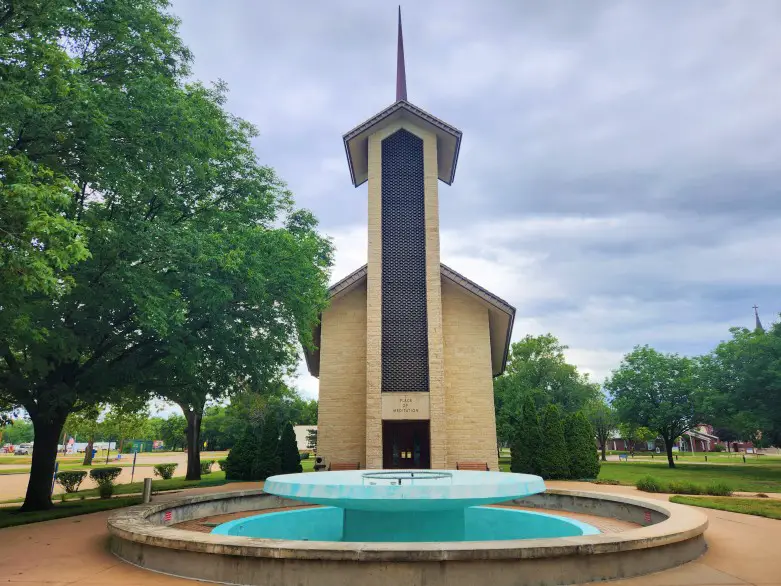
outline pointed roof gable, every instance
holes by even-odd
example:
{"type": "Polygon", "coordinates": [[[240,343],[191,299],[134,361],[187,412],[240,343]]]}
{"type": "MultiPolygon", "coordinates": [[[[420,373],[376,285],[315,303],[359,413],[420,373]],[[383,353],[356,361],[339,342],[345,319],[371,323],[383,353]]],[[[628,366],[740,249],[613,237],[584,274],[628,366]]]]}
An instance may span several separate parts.
{"type": "Polygon", "coordinates": [[[437,142],[438,178],[449,186],[454,179],[462,135],[461,131],[408,102],[403,100],[395,103],[347,133],[343,137],[352,183],[356,188],[368,180],[368,140],[369,136],[386,126],[400,120],[406,120],[435,134],[437,142]]]}
{"type": "MultiPolygon", "coordinates": [[[[491,348],[492,372],[495,377],[502,374],[506,366],[515,314],[515,308],[505,301],[449,267],[441,263],[440,268],[441,277],[457,285],[480,301],[489,311],[489,327],[491,348]]],[[[329,288],[329,298],[332,299],[347,293],[366,282],[368,271],[366,264],[355,271],[329,288]]],[[[321,328],[319,323],[313,333],[314,342],[316,349],[312,351],[305,350],[305,358],[309,372],[315,377],[319,377],[321,328]]]]}

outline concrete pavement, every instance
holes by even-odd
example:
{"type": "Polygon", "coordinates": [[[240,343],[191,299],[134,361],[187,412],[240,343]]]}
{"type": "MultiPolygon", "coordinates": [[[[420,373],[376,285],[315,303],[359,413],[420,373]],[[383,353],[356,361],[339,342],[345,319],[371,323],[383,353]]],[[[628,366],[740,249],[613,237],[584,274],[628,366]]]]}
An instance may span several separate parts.
{"type": "MultiPolygon", "coordinates": [[[[2,562],[0,566],[0,582],[30,586],[82,586],[104,584],[123,586],[192,586],[195,582],[152,573],[123,563],[108,553],[106,523],[110,512],[106,512],[0,530],[0,542],[2,546],[2,562]]],[[[680,567],[643,577],[613,582],[616,586],[742,586],[749,584],[760,586],[781,586],[781,556],[778,552],[778,545],[781,541],[781,521],[706,509],[700,509],[709,516],[710,526],[706,533],[709,550],[701,559],[680,567]]],[[[626,494],[637,494],[634,488],[583,483],[550,482],[551,487],[626,494]]],[[[190,492],[218,492],[226,490],[225,486],[196,489],[190,492]]],[[[230,484],[230,489],[257,488],[257,483],[230,484]]],[[[643,492],[644,497],[666,499],[666,495],[650,495],[643,492]]],[[[156,498],[180,498],[180,494],[156,498]]]]}

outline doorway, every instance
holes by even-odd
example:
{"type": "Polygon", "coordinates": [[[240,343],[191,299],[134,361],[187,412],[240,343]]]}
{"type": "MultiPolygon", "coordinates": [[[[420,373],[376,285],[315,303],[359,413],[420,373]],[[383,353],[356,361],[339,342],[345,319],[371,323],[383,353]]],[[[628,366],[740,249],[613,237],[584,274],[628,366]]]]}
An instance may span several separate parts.
{"type": "Polygon", "coordinates": [[[430,444],[429,421],[383,421],[383,469],[430,469],[430,444]]]}

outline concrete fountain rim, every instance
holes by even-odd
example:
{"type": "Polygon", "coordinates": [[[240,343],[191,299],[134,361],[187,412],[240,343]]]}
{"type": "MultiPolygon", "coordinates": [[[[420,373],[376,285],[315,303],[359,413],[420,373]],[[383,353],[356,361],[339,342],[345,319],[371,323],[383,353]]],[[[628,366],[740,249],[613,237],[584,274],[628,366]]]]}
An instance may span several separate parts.
{"type": "Polygon", "coordinates": [[[291,502],[259,489],[252,489],[210,494],[192,495],[180,499],[134,506],[114,513],[108,520],[108,528],[112,538],[152,547],[208,554],[260,558],[369,562],[405,562],[530,559],[616,553],[655,548],[691,540],[702,535],[708,526],[707,516],[694,508],[639,497],[561,489],[548,489],[542,496],[547,495],[608,502],[631,508],[638,508],[665,518],[660,522],[619,533],[571,537],[497,541],[458,542],[383,543],[329,542],[278,540],[209,534],[174,528],[168,525],[195,518],[186,514],[188,510],[213,502],[225,504],[260,498],[276,500],[280,506],[289,506],[291,502]],[[153,523],[152,516],[163,519],[153,523]]]}

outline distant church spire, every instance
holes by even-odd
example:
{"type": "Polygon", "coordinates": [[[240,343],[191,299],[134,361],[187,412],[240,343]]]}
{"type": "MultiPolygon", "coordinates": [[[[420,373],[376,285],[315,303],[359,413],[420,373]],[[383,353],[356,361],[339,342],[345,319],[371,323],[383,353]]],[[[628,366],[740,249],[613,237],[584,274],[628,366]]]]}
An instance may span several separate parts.
{"type": "Polygon", "coordinates": [[[407,95],[406,78],[404,52],[401,15],[401,9],[399,5],[398,14],[398,31],[397,54],[397,67],[396,90],[396,101],[407,100],[407,95]]]}
{"type": "Polygon", "coordinates": [[[764,331],[764,329],[760,320],[758,313],[758,306],[755,304],[753,308],[755,312],[755,330],[758,331],[764,331]]]}

